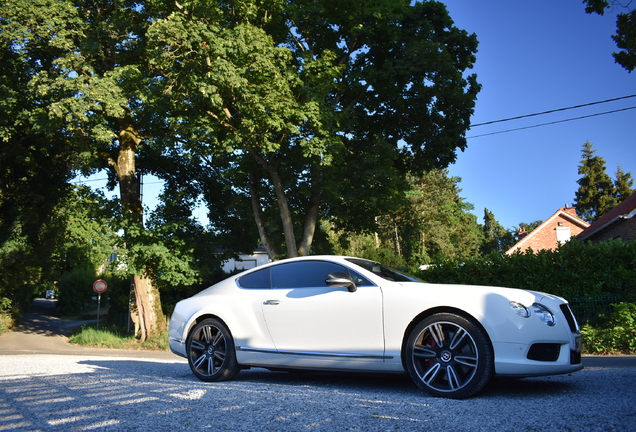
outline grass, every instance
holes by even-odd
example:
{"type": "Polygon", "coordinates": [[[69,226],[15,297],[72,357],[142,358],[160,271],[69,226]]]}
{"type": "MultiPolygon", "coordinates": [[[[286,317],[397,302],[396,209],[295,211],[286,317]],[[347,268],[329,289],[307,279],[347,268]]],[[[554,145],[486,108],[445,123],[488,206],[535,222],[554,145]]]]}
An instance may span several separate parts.
{"type": "Polygon", "coordinates": [[[146,350],[169,351],[169,345],[166,331],[142,343],[134,337],[126,334],[116,327],[109,327],[97,330],[93,325],[86,325],[81,327],[69,338],[69,342],[75,344],[90,347],[123,349],[146,350]]]}
{"type": "Polygon", "coordinates": [[[10,331],[13,326],[14,322],[13,318],[10,313],[0,313],[0,335],[4,334],[4,333],[10,331]]]}

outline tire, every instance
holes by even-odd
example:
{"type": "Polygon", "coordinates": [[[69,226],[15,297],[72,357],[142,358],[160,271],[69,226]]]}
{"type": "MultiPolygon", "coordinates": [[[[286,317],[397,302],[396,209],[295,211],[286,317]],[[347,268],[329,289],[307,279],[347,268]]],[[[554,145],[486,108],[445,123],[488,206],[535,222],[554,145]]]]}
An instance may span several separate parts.
{"type": "Polygon", "coordinates": [[[437,397],[460,399],[468,397],[478,392],[489,382],[494,372],[494,355],[490,341],[484,330],[472,321],[462,316],[450,313],[439,313],[424,319],[413,329],[407,340],[404,357],[406,369],[416,385],[430,394],[437,397]]]}
{"type": "Polygon", "coordinates": [[[188,336],[186,347],[189,366],[196,377],[203,381],[210,382],[225,381],[234,378],[241,369],[236,359],[235,347],[231,333],[223,322],[210,318],[204,320],[196,325],[188,336]]]}

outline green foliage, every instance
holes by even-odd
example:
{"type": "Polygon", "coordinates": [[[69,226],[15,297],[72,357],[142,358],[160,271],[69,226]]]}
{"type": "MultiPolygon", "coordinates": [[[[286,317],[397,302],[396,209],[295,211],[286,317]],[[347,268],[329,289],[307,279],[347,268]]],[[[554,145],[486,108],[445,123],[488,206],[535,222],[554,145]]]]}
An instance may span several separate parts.
{"type": "Polygon", "coordinates": [[[491,253],[502,253],[506,251],[516,243],[515,234],[505,229],[495,218],[494,214],[486,208],[484,210],[483,240],[481,244],[481,255],[487,255],[491,253]]]}
{"type": "Polygon", "coordinates": [[[84,266],[96,269],[102,268],[111,254],[119,239],[115,231],[115,211],[111,202],[105,199],[101,192],[97,192],[86,186],[75,186],[66,195],[54,212],[55,223],[58,227],[59,234],[52,257],[56,265],[56,273],[60,275],[75,268],[84,266]]]}
{"type": "Polygon", "coordinates": [[[622,302],[617,304],[612,304],[614,311],[611,315],[607,324],[601,326],[583,325],[581,331],[583,338],[583,344],[584,352],[592,354],[636,354],[636,304],[622,302]]]}
{"type": "Polygon", "coordinates": [[[405,258],[397,253],[393,248],[381,247],[378,240],[374,234],[349,234],[341,232],[336,232],[326,223],[323,229],[329,232],[329,237],[333,244],[333,253],[337,255],[342,255],[358,257],[381,262],[389,266],[396,268],[407,268],[408,264],[405,258]]]}
{"type": "MultiPolygon", "coordinates": [[[[455,28],[442,3],[377,0],[360,1],[320,2],[305,0],[297,2],[256,2],[244,0],[220,8],[218,3],[185,2],[177,11],[153,22],[148,32],[150,65],[161,73],[163,91],[154,92],[157,101],[167,107],[166,116],[180,144],[165,152],[160,141],[155,152],[170,161],[165,166],[180,167],[178,179],[195,184],[208,204],[214,229],[231,228],[236,239],[245,237],[245,221],[255,220],[261,242],[270,256],[308,254],[320,215],[337,222],[339,229],[360,231],[374,227],[374,215],[389,213],[399,200],[405,172],[445,167],[455,159],[456,151],[466,147],[465,133],[479,88],[474,75],[464,74],[473,65],[477,37],[455,28]]],[[[156,174],[171,181],[178,177],[158,167],[156,174]]]]}
{"type": "Polygon", "coordinates": [[[4,297],[0,297],[0,336],[12,328],[14,320],[12,315],[13,310],[12,301],[8,298],[4,297]]]}
{"type": "Polygon", "coordinates": [[[594,155],[595,151],[590,142],[586,142],[583,147],[583,158],[579,166],[578,173],[583,176],[577,181],[579,188],[576,192],[575,197],[575,202],[577,213],[581,218],[591,223],[597,220],[606,213],[618,204],[615,194],[614,184],[611,179],[606,173],[605,161],[603,158],[594,155]]]}
{"type": "Polygon", "coordinates": [[[379,245],[384,248],[393,250],[398,256],[403,256],[405,261],[415,266],[438,261],[444,259],[454,259],[477,255],[482,238],[482,231],[478,224],[475,216],[468,211],[474,208],[458,195],[461,190],[457,187],[461,179],[449,176],[447,170],[432,170],[418,177],[411,177],[405,200],[402,206],[387,215],[378,215],[376,233],[379,245]]]}
{"type": "Polygon", "coordinates": [[[618,239],[594,244],[571,241],[561,245],[555,251],[545,250],[534,253],[530,250],[509,255],[492,254],[479,259],[470,259],[462,261],[448,261],[438,266],[430,268],[419,275],[422,279],[436,283],[456,283],[472,285],[493,285],[535,290],[562,296],[567,299],[582,296],[593,296],[607,294],[618,294],[628,300],[636,294],[636,242],[623,242],[618,239]]]}
{"type": "Polygon", "coordinates": [[[94,283],[98,278],[95,270],[88,267],[78,267],[65,274],[59,280],[58,285],[60,296],[58,300],[58,309],[61,314],[67,316],[76,316],[86,312],[87,305],[93,304],[91,298],[96,295],[92,288],[94,283]]]}
{"type": "Polygon", "coordinates": [[[586,5],[586,13],[596,13],[600,15],[604,14],[606,9],[617,7],[622,8],[623,12],[617,14],[616,27],[616,34],[612,37],[620,51],[613,53],[614,61],[631,73],[636,67],[636,10],[630,8],[631,1],[626,3],[613,0],[611,3],[606,0],[583,0],[586,5]]]}
{"type": "Polygon", "coordinates": [[[620,164],[618,164],[614,182],[615,194],[618,204],[627,198],[634,192],[633,188],[634,182],[631,172],[625,173],[622,168],[620,164]]]}
{"type": "Polygon", "coordinates": [[[14,315],[18,315],[29,308],[36,293],[43,290],[41,286],[46,279],[44,275],[48,274],[47,270],[50,269],[50,264],[47,260],[49,251],[48,247],[36,248],[17,226],[11,237],[0,246],[0,296],[9,300],[14,315]]]}
{"type": "Polygon", "coordinates": [[[149,339],[141,343],[132,336],[127,335],[119,327],[113,326],[103,329],[97,330],[95,325],[85,325],[78,329],[69,339],[70,343],[91,347],[121,349],[154,350],[169,351],[169,345],[167,332],[164,332],[149,339]]]}
{"type": "Polygon", "coordinates": [[[128,336],[121,332],[121,330],[116,327],[111,327],[97,330],[95,324],[90,325],[85,325],[78,329],[69,338],[69,343],[86,346],[104,348],[125,349],[128,344],[135,339],[133,336],[128,336]]]}

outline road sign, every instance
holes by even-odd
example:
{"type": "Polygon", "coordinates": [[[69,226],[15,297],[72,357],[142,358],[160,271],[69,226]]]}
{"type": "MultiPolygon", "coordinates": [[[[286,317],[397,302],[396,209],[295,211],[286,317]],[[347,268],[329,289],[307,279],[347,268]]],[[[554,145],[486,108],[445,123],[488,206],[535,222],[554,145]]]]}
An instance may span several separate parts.
{"type": "Polygon", "coordinates": [[[96,293],[100,294],[106,291],[107,287],[107,283],[103,280],[99,279],[100,280],[96,280],[93,285],[93,289],[96,293]]]}

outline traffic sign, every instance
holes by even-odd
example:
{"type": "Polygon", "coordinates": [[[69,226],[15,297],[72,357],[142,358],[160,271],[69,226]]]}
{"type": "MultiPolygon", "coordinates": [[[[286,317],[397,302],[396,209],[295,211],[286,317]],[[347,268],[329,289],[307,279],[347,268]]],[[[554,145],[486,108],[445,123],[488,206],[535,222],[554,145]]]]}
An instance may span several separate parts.
{"type": "Polygon", "coordinates": [[[100,294],[106,291],[107,287],[107,283],[103,280],[99,279],[95,281],[93,285],[93,289],[96,293],[100,294]]]}

